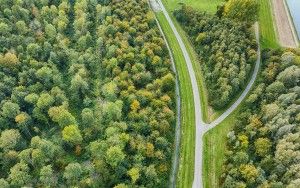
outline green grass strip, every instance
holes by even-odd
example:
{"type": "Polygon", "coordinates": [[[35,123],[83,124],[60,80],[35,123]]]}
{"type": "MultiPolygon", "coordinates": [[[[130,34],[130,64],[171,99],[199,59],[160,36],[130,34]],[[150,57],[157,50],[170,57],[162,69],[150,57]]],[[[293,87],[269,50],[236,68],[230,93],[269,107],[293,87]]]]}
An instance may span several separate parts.
{"type": "Polygon", "coordinates": [[[192,7],[198,10],[202,11],[206,11],[210,13],[215,13],[217,10],[217,6],[221,3],[225,1],[223,0],[163,0],[164,4],[170,9],[168,10],[174,10],[181,7],[179,3],[183,3],[192,7]]]}
{"type": "Polygon", "coordinates": [[[156,13],[159,22],[170,46],[174,59],[176,67],[178,74],[179,83],[180,87],[181,103],[181,147],[179,164],[178,173],[177,183],[177,187],[184,187],[184,188],[192,186],[194,169],[195,135],[195,122],[194,103],[193,96],[192,87],[188,71],[183,54],[174,34],[167,21],[163,13],[156,13]]]}
{"type": "Polygon", "coordinates": [[[261,38],[260,39],[262,48],[278,48],[279,46],[278,41],[277,43],[276,31],[274,25],[274,23],[272,11],[271,2],[270,0],[260,0],[260,5],[259,18],[261,38]]]}

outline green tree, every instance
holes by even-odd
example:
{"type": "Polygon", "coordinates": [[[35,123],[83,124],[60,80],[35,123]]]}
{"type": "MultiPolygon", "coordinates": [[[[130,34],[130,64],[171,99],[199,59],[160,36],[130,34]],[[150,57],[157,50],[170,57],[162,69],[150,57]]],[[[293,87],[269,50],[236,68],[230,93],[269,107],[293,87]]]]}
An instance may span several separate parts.
{"type": "Polygon", "coordinates": [[[2,107],[2,116],[7,117],[5,118],[15,119],[15,118],[20,112],[20,108],[18,104],[8,101],[4,103],[2,107]]]}
{"type": "Polygon", "coordinates": [[[28,165],[22,162],[18,163],[11,168],[10,171],[8,178],[9,181],[12,186],[18,187],[22,187],[27,185],[31,182],[32,178],[29,173],[29,169],[28,165]]]}
{"type": "Polygon", "coordinates": [[[81,143],[83,139],[81,135],[80,131],[77,125],[70,125],[68,126],[67,126],[63,129],[62,134],[63,140],[64,140],[71,143],[77,145],[75,144],[79,144],[81,143]]]}
{"type": "Polygon", "coordinates": [[[132,183],[135,184],[135,183],[139,178],[140,176],[139,169],[135,167],[131,168],[128,172],[128,174],[131,178],[132,183]]]}
{"type": "Polygon", "coordinates": [[[255,143],[255,149],[257,154],[262,157],[267,156],[265,155],[269,154],[272,144],[270,140],[267,138],[259,138],[255,141],[254,145],[255,143]]]}
{"type": "Polygon", "coordinates": [[[240,171],[242,175],[242,176],[247,182],[251,182],[250,183],[255,181],[259,174],[257,169],[256,169],[254,165],[250,164],[244,164],[240,166],[240,171]]]}
{"type": "Polygon", "coordinates": [[[10,30],[10,28],[6,23],[2,22],[0,24],[0,34],[5,36],[5,35],[9,34],[10,30]]]}
{"type": "Polygon", "coordinates": [[[114,83],[116,82],[111,81],[113,82],[110,82],[106,84],[102,87],[102,93],[106,99],[112,101],[116,100],[117,97],[116,93],[117,95],[118,88],[116,84],[114,83]]]}
{"type": "Polygon", "coordinates": [[[104,122],[116,121],[121,119],[122,113],[123,102],[119,100],[117,100],[117,101],[113,103],[114,102],[108,102],[103,105],[103,119],[106,121],[104,122]]]}
{"type": "Polygon", "coordinates": [[[32,164],[37,167],[39,167],[43,165],[46,161],[47,158],[43,152],[39,149],[33,149],[31,153],[32,160],[32,164]]]}
{"type": "Polygon", "coordinates": [[[28,43],[27,49],[27,53],[33,57],[36,58],[38,58],[40,54],[42,49],[38,44],[34,43],[30,43],[29,45],[28,43]]]}
{"type": "Polygon", "coordinates": [[[9,52],[7,52],[4,56],[0,54],[0,65],[2,65],[6,67],[17,67],[15,66],[19,64],[19,60],[17,56],[13,53],[9,52]]]}
{"type": "Polygon", "coordinates": [[[81,165],[78,163],[71,163],[67,165],[64,172],[63,176],[69,183],[70,184],[76,184],[76,182],[79,182],[81,178],[83,171],[81,165]]]}
{"type": "Polygon", "coordinates": [[[25,22],[21,20],[17,22],[16,23],[16,28],[18,32],[18,33],[22,35],[27,33],[28,32],[28,28],[25,22]]]}
{"type": "Polygon", "coordinates": [[[14,129],[8,129],[10,130],[5,130],[1,132],[0,143],[0,147],[4,149],[5,150],[14,149],[17,145],[19,142],[21,138],[21,136],[18,130],[14,129]]]}
{"type": "Polygon", "coordinates": [[[89,89],[89,85],[86,79],[85,79],[81,76],[78,74],[77,74],[72,78],[71,83],[70,89],[74,97],[78,99],[83,99],[84,97],[84,96],[88,90],[89,89]]]}
{"type": "Polygon", "coordinates": [[[52,169],[52,166],[51,165],[47,165],[47,166],[42,167],[40,171],[39,180],[43,186],[48,187],[55,187],[57,184],[57,178],[56,178],[52,169]]]}
{"type": "Polygon", "coordinates": [[[43,67],[41,68],[38,70],[37,70],[35,74],[39,80],[41,80],[44,85],[45,83],[47,87],[53,86],[52,85],[52,83],[51,83],[53,75],[55,74],[51,68],[47,67],[43,67]]]}
{"type": "Polygon", "coordinates": [[[173,91],[175,87],[175,80],[174,76],[170,73],[168,74],[162,78],[162,90],[165,91],[173,91]]]}
{"type": "Polygon", "coordinates": [[[1,178],[0,181],[0,187],[3,188],[8,188],[11,186],[9,184],[5,179],[1,178]]]}
{"type": "Polygon", "coordinates": [[[48,38],[49,37],[50,39],[54,39],[55,38],[57,34],[56,29],[52,24],[47,24],[45,27],[45,32],[48,38]]]}
{"type": "Polygon", "coordinates": [[[30,145],[33,149],[38,149],[48,158],[49,158],[48,160],[52,159],[57,153],[57,148],[54,143],[45,139],[40,138],[39,136],[34,136],[36,137],[32,137],[30,145]]]}
{"type": "Polygon", "coordinates": [[[50,94],[46,93],[42,93],[39,98],[37,102],[37,107],[41,109],[46,109],[46,110],[55,102],[53,97],[50,94]]]}
{"type": "Polygon", "coordinates": [[[25,97],[25,99],[24,100],[29,103],[32,104],[36,104],[39,98],[39,96],[37,94],[33,93],[29,94],[25,97]]]}
{"type": "Polygon", "coordinates": [[[82,122],[85,126],[91,126],[93,124],[94,120],[94,115],[93,110],[89,109],[90,108],[87,108],[83,109],[81,114],[82,122]]]}
{"type": "Polygon", "coordinates": [[[58,107],[51,107],[48,111],[48,113],[52,121],[57,122],[62,128],[68,125],[75,124],[76,124],[76,121],[74,116],[67,110],[66,110],[64,106],[60,106],[58,107]]]}
{"type": "Polygon", "coordinates": [[[119,184],[113,187],[114,188],[128,188],[128,186],[126,184],[122,183],[120,184],[119,184]]]}
{"type": "Polygon", "coordinates": [[[113,146],[109,148],[106,153],[106,159],[107,163],[111,165],[112,167],[116,167],[125,159],[125,155],[120,147],[116,146],[113,146]]]}
{"type": "Polygon", "coordinates": [[[294,65],[292,66],[290,66],[283,71],[278,75],[277,79],[285,84],[286,86],[291,87],[296,86],[300,81],[300,68],[298,66],[294,65]]]}

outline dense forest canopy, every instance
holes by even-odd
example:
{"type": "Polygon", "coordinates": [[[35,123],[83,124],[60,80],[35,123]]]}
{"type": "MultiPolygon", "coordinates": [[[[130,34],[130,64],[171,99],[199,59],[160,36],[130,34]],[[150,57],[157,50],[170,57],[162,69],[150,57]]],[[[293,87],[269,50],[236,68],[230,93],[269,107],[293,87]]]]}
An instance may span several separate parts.
{"type": "Polygon", "coordinates": [[[189,36],[193,43],[200,60],[203,71],[206,84],[208,91],[210,105],[216,109],[221,109],[227,106],[231,101],[243,88],[247,83],[252,68],[257,58],[256,50],[257,46],[253,28],[249,26],[249,22],[241,22],[224,17],[219,18],[218,16],[213,15],[203,12],[199,12],[188,6],[183,5],[181,9],[174,11],[175,16],[189,36]]]}
{"type": "Polygon", "coordinates": [[[59,186],[68,187],[76,186],[85,187],[166,187],[170,168],[173,134],[175,101],[174,88],[175,82],[167,49],[156,25],[154,14],[150,10],[146,0],[21,0],[0,0],[0,132],[0,187],[55,187],[59,186]]]}
{"type": "Polygon", "coordinates": [[[255,88],[246,100],[246,104],[243,108],[233,131],[228,134],[228,146],[227,159],[224,171],[224,187],[254,187],[282,187],[295,188],[300,186],[300,178],[299,174],[300,170],[300,128],[300,49],[295,50],[268,50],[263,53],[263,65],[261,75],[255,88]]]}

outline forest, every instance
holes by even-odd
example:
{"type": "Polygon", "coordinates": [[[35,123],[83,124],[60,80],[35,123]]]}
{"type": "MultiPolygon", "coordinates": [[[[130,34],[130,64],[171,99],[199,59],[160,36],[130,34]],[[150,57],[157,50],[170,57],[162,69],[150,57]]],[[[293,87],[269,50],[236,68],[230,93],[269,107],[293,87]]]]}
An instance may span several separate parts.
{"type": "Polygon", "coordinates": [[[300,81],[300,53],[299,49],[273,50],[268,49],[264,51],[262,56],[263,60],[262,71],[255,87],[246,100],[245,105],[240,111],[239,117],[232,131],[227,134],[227,141],[226,164],[223,170],[223,187],[229,188],[234,187],[247,187],[251,188],[262,187],[282,187],[295,188],[300,186],[300,179],[299,175],[300,167],[300,153],[299,149],[300,135],[300,89],[299,85],[300,81]]]}
{"type": "MultiPolygon", "coordinates": [[[[184,5],[179,9],[174,11],[174,16],[186,32],[193,44],[198,56],[203,72],[206,85],[208,92],[208,96],[209,104],[215,109],[224,109],[240,92],[246,85],[257,57],[256,51],[257,45],[252,24],[256,16],[250,12],[242,13],[246,16],[239,16],[240,20],[232,19],[238,17],[233,13],[244,11],[242,7],[235,7],[235,1],[230,1],[224,6],[219,8],[215,15],[204,12],[197,11],[191,7],[184,5]]],[[[249,10],[256,10],[255,7],[249,10]]],[[[247,5],[251,7],[253,5],[247,5]]]]}
{"type": "Polygon", "coordinates": [[[156,24],[154,14],[150,9],[146,0],[0,0],[0,133],[0,187],[104,187],[124,188],[129,187],[166,187],[170,170],[175,120],[175,81],[167,48],[156,24]]]}

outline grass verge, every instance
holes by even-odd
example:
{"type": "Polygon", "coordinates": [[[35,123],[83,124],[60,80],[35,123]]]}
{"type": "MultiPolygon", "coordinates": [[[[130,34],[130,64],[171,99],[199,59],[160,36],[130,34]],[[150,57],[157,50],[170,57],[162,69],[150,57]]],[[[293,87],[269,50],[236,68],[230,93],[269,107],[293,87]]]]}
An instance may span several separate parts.
{"type": "Polygon", "coordinates": [[[211,13],[215,13],[217,9],[217,6],[221,3],[225,1],[223,0],[163,0],[164,4],[170,9],[168,10],[174,10],[181,7],[179,3],[183,3],[187,5],[191,6],[196,9],[203,11],[206,11],[211,13]]]}
{"type": "Polygon", "coordinates": [[[203,175],[204,187],[209,188],[216,188],[221,187],[220,183],[220,179],[222,172],[222,166],[225,160],[226,142],[226,138],[227,134],[233,127],[239,113],[238,114],[241,104],[237,109],[222,122],[217,126],[205,134],[203,139],[204,145],[203,171],[203,175]]]}
{"type": "Polygon", "coordinates": [[[260,38],[262,48],[278,48],[279,46],[278,41],[277,43],[276,31],[274,25],[273,15],[272,13],[271,4],[270,0],[261,0],[259,1],[260,5],[259,17],[260,33],[261,33],[260,38]]]}
{"type": "Polygon", "coordinates": [[[192,186],[194,169],[195,138],[195,121],[194,104],[192,88],[190,79],[188,71],[183,54],[175,36],[166,19],[162,12],[158,12],[160,13],[156,13],[157,18],[160,24],[172,51],[178,75],[180,89],[181,103],[181,133],[180,156],[177,182],[177,186],[184,188],[192,186]]]}

